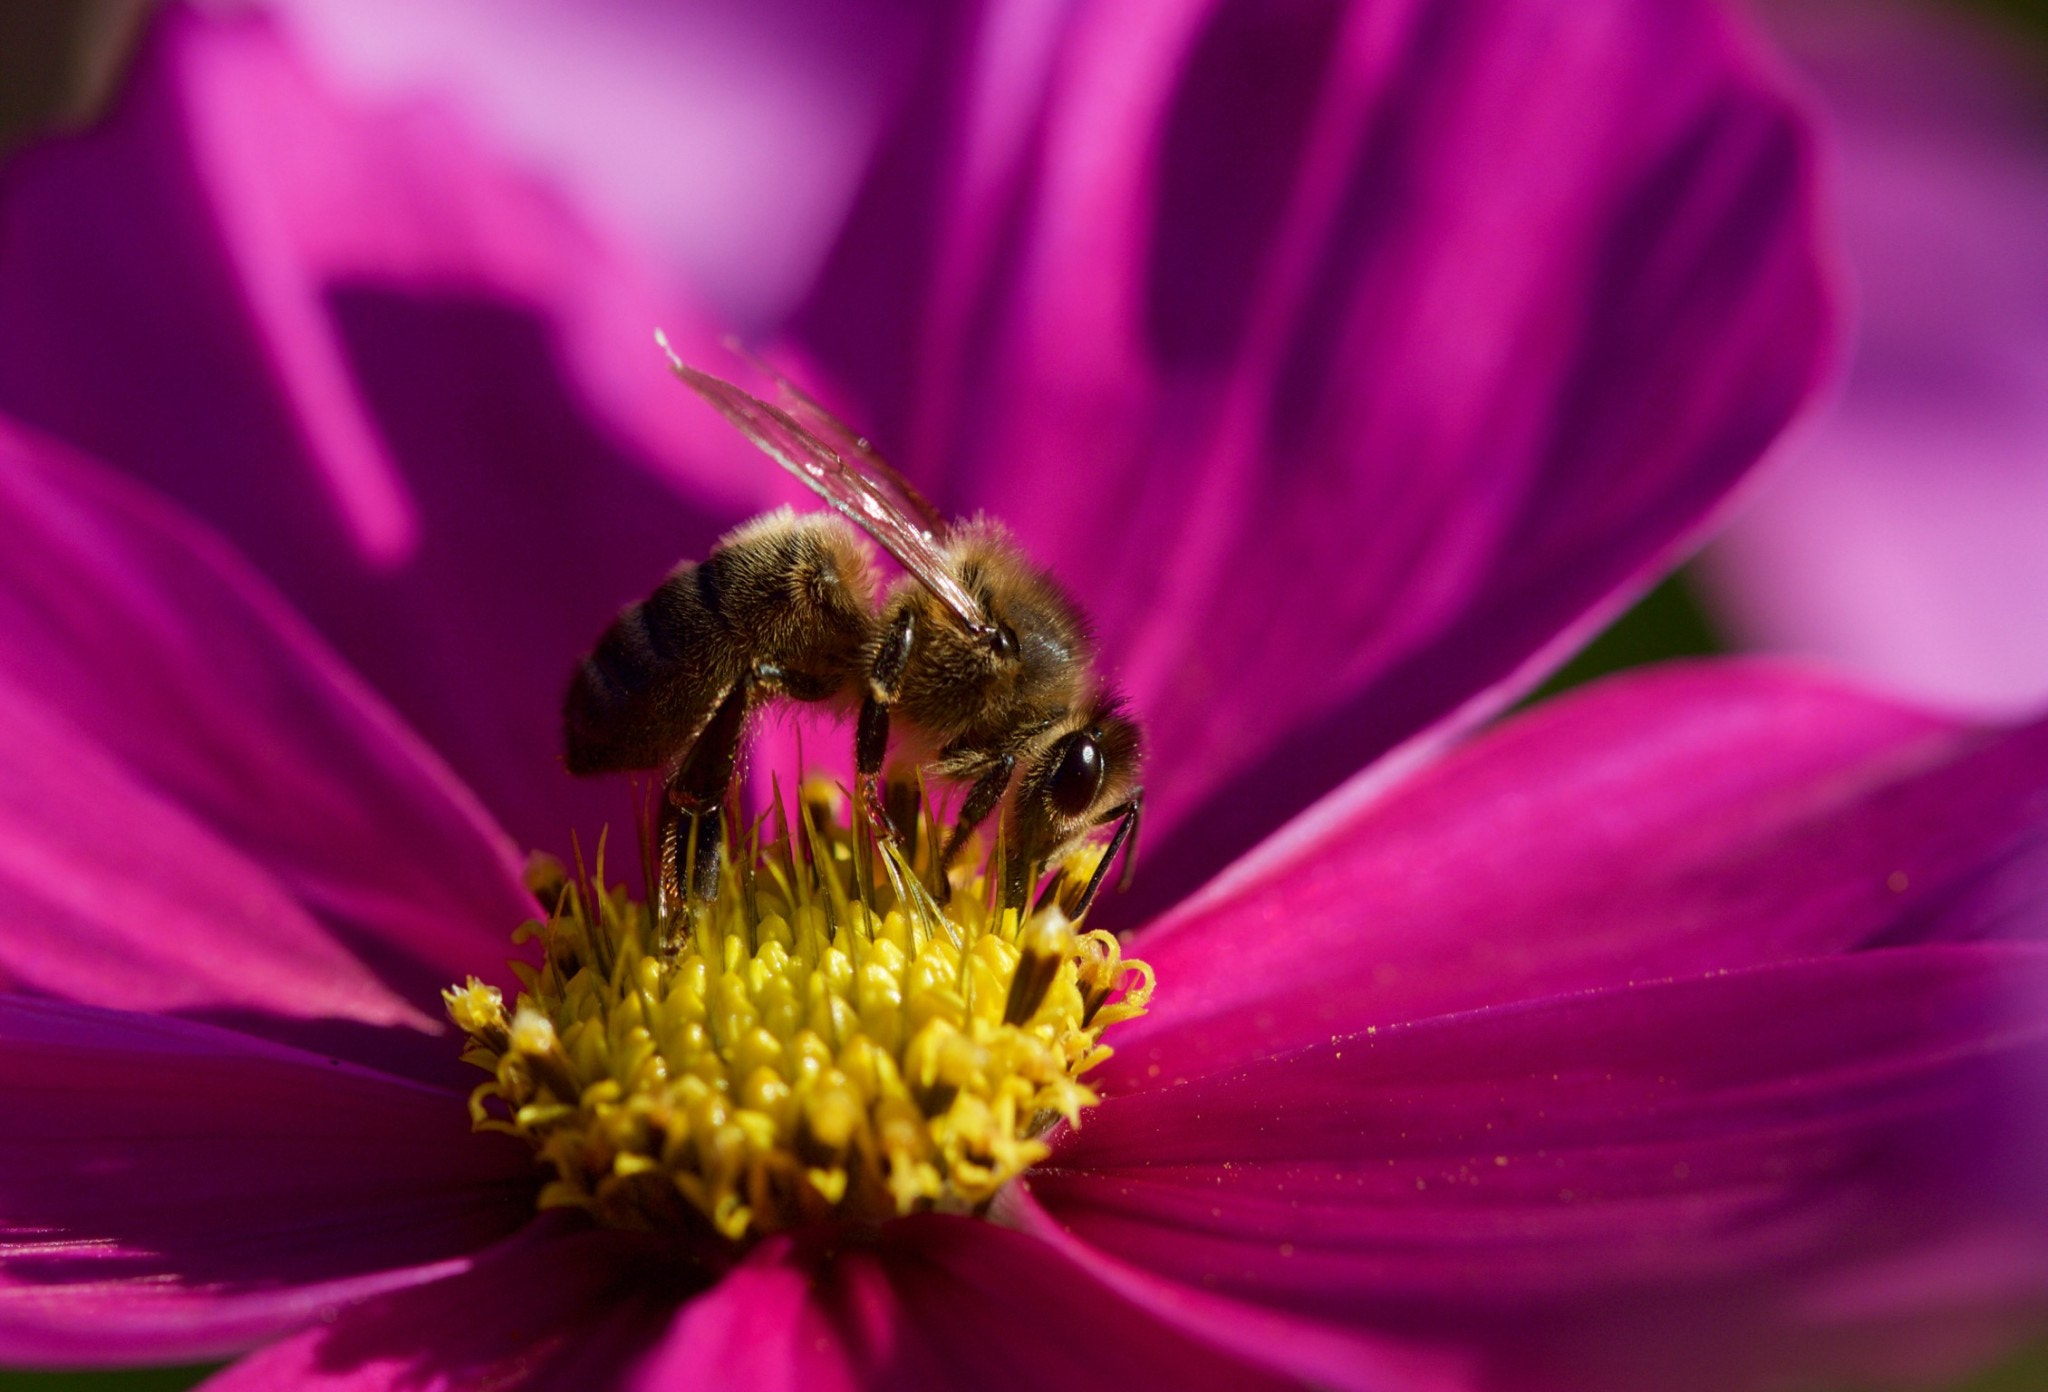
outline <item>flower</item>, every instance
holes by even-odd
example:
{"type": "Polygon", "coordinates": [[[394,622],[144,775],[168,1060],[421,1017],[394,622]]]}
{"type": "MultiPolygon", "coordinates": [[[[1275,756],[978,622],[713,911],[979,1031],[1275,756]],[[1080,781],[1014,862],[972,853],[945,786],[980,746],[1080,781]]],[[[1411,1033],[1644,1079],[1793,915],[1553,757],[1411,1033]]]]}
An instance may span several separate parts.
{"type": "Polygon", "coordinates": [[[536,912],[516,854],[620,808],[548,765],[561,675],[606,613],[782,486],[661,377],[620,356],[654,318],[709,352],[709,328],[542,188],[506,175],[431,112],[365,116],[331,97],[260,21],[167,12],[102,129],[25,153],[0,175],[0,440],[0,851],[1,1089],[25,1123],[0,1140],[0,1357],[71,1364],[245,1355],[217,1386],[943,1386],[1726,1387],[1955,1351],[2038,1309],[2044,1231],[2027,1090],[2038,1056],[2047,734],[1941,721],[1784,668],[1714,665],[1635,675],[1473,732],[1688,537],[1806,396],[1827,351],[1805,138],[1739,29],[1707,5],[1463,0],[1435,5],[990,8],[939,48],[792,335],[829,385],[952,507],[996,512],[1085,599],[1154,742],[1136,938],[1159,989],[1088,1083],[1103,1099],[980,1219],[936,1212],[691,1250],[536,1209],[531,1153],[471,1124],[440,991],[492,971],[510,929],[536,912]]]}
{"type": "Polygon", "coordinates": [[[1862,3],[1767,6],[1776,32],[1816,86],[1829,119],[1848,266],[1859,298],[1857,346],[1839,402],[1796,441],[1709,556],[1713,599],[1741,641],[1769,651],[1815,654],[1912,697],[1980,711],[2026,712],[2048,695],[2048,593],[2039,538],[2048,522],[2048,347],[2043,341],[2041,240],[2048,227],[2048,150],[2037,46],[1941,7],[1862,3]]]}

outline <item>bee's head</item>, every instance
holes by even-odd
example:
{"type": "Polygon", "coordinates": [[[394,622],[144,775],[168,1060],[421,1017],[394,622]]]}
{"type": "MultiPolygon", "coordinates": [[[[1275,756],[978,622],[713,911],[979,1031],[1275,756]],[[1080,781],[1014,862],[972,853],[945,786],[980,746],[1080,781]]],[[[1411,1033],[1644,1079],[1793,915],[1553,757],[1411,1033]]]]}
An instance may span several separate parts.
{"type": "Polygon", "coordinates": [[[1047,733],[1025,760],[1016,807],[1018,847],[1030,862],[1049,863],[1067,854],[1114,809],[1128,800],[1136,786],[1141,752],[1140,731],[1116,698],[1097,695],[1047,733]]]}

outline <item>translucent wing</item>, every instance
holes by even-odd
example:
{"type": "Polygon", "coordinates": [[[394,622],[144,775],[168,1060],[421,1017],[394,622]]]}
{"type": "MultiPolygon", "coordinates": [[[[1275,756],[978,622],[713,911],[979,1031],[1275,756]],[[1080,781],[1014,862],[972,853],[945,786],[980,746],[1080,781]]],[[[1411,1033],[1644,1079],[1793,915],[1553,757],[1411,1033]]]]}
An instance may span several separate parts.
{"type": "Polygon", "coordinates": [[[944,528],[934,508],[884,463],[862,440],[787,383],[783,385],[809,420],[838,440],[836,446],[793,415],[729,382],[682,363],[659,330],[656,337],[676,374],[755,444],[871,536],[975,635],[988,632],[977,601],[952,574],[940,541],[944,528]],[[921,512],[927,521],[915,520],[905,509],[921,512]]]}
{"type": "Polygon", "coordinates": [[[724,345],[777,385],[778,405],[790,416],[876,484],[885,488],[902,508],[930,537],[942,538],[947,530],[945,519],[923,494],[875,450],[867,438],[857,433],[770,364],[733,338],[727,338],[724,345]]]}

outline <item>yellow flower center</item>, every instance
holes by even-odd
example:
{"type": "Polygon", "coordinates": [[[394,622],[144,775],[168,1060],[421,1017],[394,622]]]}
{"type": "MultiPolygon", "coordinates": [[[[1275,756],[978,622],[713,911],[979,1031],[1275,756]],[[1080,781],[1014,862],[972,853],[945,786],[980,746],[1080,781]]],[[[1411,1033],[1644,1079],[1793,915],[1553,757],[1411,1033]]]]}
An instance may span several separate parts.
{"type": "MultiPolygon", "coordinates": [[[[807,787],[793,836],[776,808],[777,838],[731,846],[718,900],[661,913],[602,881],[556,882],[541,891],[556,912],[514,934],[546,945],[542,965],[512,964],[524,987],[509,1013],[500,991],[473,979],[444,993],[452,1020],[469,1038],[464,1058],[491,1073],[470,1099],[474,1125],[526,1138],[554,1176],[540,1194],[541,1207],[579,1206],[612,1226],[662,1230],[702,1220],[733,1241],[823,1219],[872,1222],[924,1209],[973,1212],[1048,1152],[1043,1133],[1099,1100],[1080,1076],[1109,1056],[1104,1029],[1145,1010],[1153,975],[1103,931],[1080,931],[1055,905],[1027,914],[994,908],[990,874],[955,868],[944,908],[893,845],[869,855],[826,792],[807,787]]],[[[1098,847],[1066,866],[1070,880],[1092,871],[1098,847]]]]}

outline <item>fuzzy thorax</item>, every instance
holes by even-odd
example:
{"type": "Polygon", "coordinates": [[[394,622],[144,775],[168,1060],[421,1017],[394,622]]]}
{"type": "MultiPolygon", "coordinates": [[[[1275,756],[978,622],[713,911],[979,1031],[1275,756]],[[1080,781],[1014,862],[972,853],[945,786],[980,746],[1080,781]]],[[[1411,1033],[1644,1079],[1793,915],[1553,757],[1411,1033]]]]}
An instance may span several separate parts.
{"type": "MultiPolygon", "coordinates": [[[[553,1176],[541,1192],[541,1207],[582,1207],[612,1226],[659,1230],[707,1223],[732,1241],[817,1221],[874,1222],[924,1209],[971,1213],[1049,1151],[1042,1135],[1099,1100],[1080,1076],[1109,1056],[1104,1029],[1144,1011],[1153,977],[1104,931],[1080,931],[1054,906],[1027,916],[992,909],[984,877],[956,869],[950,904],[940,910],[893,848],[873,862],[865,894],[854,835],[822,798],[806,798],[797,835],[728,850],[733,859],[717,902],[660,916],[616,887],[550,886],[556,913],[519,930],[545,944],[543,965],[513,964],[525,988],[509,1012],[500,992],[475,980],[444,993],[452,1020],[469,1038],[464,1058],[491,1073],[470,1100],[475,1126],[525,1138],[553,1176]]],[[[1092,869],[1092,851],[1076,858],[1069,875],[1092,869]]]]}

